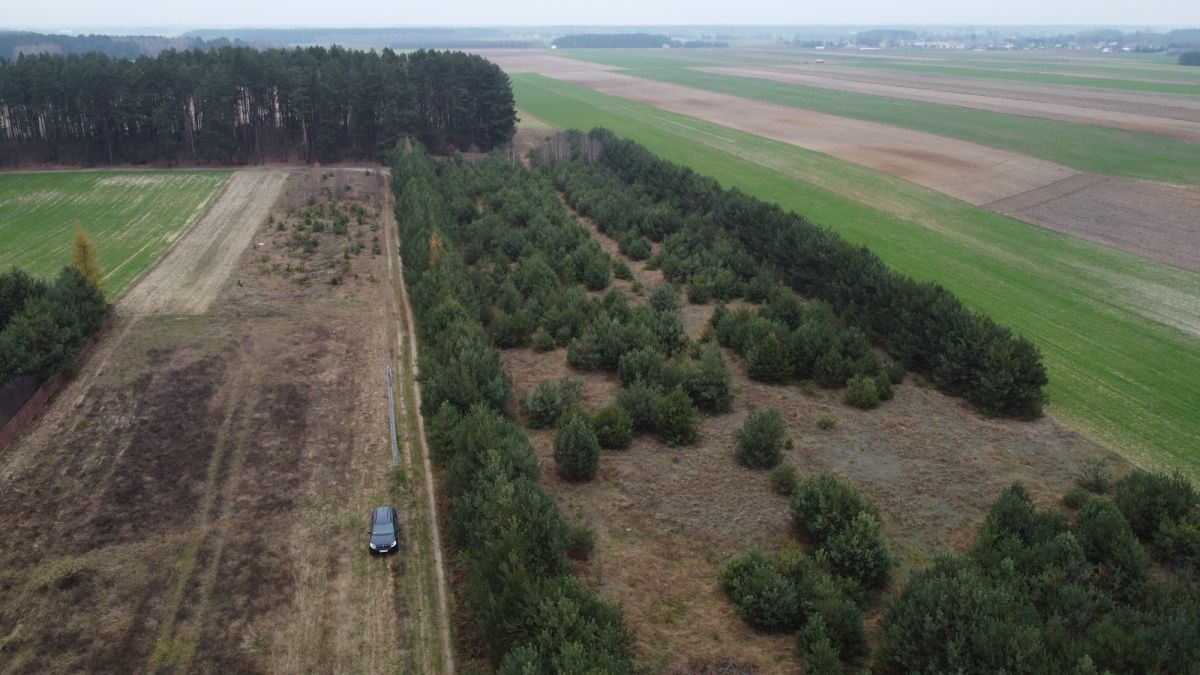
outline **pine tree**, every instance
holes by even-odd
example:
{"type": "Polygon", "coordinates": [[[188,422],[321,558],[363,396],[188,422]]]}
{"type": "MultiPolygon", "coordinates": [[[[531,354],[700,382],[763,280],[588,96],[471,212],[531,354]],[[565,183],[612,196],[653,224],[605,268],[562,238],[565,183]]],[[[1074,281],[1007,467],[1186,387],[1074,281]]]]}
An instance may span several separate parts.
{"type": "Polygon", "coordinates": [[[598,470],[600,446],[591,427],[582,415],[577,414],[571,416],[559,431],[554,440],[554,457],[560,476],[568,480],[589,480],[595,476],[598,470]]]}

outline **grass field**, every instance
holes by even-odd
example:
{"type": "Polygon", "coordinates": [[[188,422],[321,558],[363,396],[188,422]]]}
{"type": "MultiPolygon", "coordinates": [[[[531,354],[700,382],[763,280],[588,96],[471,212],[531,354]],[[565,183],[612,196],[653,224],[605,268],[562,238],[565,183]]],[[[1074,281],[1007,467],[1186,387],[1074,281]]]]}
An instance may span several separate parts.
{"type": "Polygon", "coordinates": [[[896,269],[918,278],[940,282],[972,306],[1033,339],[1043,350],[1050,373],[1051,413],[1143,466],[1178,467],[1194,477],[1200,476],[1196,440],[1200,435],[1200,392],[1194,384],[1200,380],[1200,276],[1052,232],[978,208],[909,183],[820,154],[624,100],[537,75],[511,76],[519,107],[553,126],[584,128],[604,126],[640,142],[658,154],[800,214],[870,248],[896,269]]]}
{"type": "Polygon", "coordinates": [[[1093,173],[1182,184],[1200,184],[1200,147],[1156,136],[1096,126],[876,96],[780,83],[762,79],[705,73],[683,68],[643,68],[629,73],[640,77],[851,118],[908,128],[1025,154],[1093,173]]]}
{"type": "Polygon", "coordinates": [[[105,273],[109,298],[116,298],[132,281],[161,255],[182,229],[229,179],[230,171],[95,171],[0,173],[0,270],[16,266],[42,278],[50,278],[69,262],[74,227],[77,220],[91,238],[105,273]]]}

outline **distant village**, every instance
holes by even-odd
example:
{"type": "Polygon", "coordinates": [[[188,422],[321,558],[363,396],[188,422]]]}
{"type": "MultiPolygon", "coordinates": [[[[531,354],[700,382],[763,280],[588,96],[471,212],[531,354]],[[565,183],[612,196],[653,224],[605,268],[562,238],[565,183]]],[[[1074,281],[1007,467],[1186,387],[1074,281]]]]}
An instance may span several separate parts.
{"type": "Polygon", "coordinates": [[[951,34],[931,34],[908,30],[877,29],[861,32],[841,40],[806,40],[799,37],[785,41],[788,46],[816,49],[869,51],[883,49],[1004,51],[1009,50],[1033,50],[1050,49],[1088,51],[1107,53],[1126,52],[1175,54],[1200,48],[1200,29],[1175,30],[1164,33],[1150,32],[1125,33],[1115,30],[1095,30],[1084,33],[1043,36],[1010,35],[1000,36],[991,31],[982,35],[957,33],[951,34]]]}

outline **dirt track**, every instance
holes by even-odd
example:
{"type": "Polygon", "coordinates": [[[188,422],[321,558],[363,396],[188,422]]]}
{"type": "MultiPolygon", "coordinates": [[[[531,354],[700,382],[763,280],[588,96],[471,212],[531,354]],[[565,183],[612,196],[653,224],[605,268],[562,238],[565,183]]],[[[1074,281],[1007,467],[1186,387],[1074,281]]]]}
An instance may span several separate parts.
{"type": "Polygon", "coordinates": [[[191,226],[163,259],[153,268],[122,298],[119,308],[121,312],[138,315],[161,314],[203,314],[216,297],[259,225],[263,222],[282,191],[287,174],[283,171],[268,169],[248,169],[236,172],[214,202],[195,224],[191,226]]]}
{"type": "MultiPolygon", "coordinates": [[[[402,502],[404,492],[391,477],[384,371],[390,348],[385,258],[365,250],[349,256],[350,272],[341,268],[344,249],[351,239],[370,241],[386,185],[377,173],[313,171],[293,173],[273,216],[290,224],[282,232],[267,224],[246,228],[265,246],[230,253],[232,271],[203,314],[142,317],[119,314],[107,359],[95,356],[25,435],[0,454],[0,608],[0,672],[429,672],[415,625],[424,618],[413,611],[406,554],[383,559],[367,556],[364,535],[371,506],[402,502]],[[367,208],[367,224],[351,224],[348,235],[323,234],[316,252],[306,255],[294,246],[289,204],[304,204],[312,191],[367,208]]],[[[401,513],[406,538],[418,530],[401,513]]],[[[270,210],[272,197],[261,189],[256,194],[270,210]]]]}
{"type": "Polygon", "coordinates": [[[764,79],[785,83],[922,102],[971,108],[996,112],[1102,126],[1161,136],[1192,143],[1200,143],[1200,100],[1196,109],[1185,107],[1193,101],[1181,100],[1177,107],[1119,101],[1097,97],[1072,97],[1068,95],[1036,93],[1013,87],[992,90],[994,94],[973,93],[990,89],[967,85],[922,87],[922,79],[902,76],[864,77],[859,73],[813,65],[794,66],[697,68],[699,71],[764,79]]]}

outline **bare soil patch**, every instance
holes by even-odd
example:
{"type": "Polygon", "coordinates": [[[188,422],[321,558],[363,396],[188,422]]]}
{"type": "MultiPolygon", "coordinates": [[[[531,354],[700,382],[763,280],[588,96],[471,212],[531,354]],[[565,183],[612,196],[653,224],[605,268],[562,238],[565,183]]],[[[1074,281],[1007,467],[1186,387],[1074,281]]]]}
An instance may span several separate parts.
{"type": "MultiPolygon", "coordinates": [[[[786,455],[804,477],[829,470],[847,480],[881,508],[886,536],[903,564],[888,593],[895,593],[911,571],[926,566],[935,555],[966,549],[996,496],[1015,481],[1023,482],[1040,506],[1052,507],[1073,484],[1085,460],[1102,457],[1119,475],[1128,469],[1126,462],[1049,417],[1032,423],[984,419],[960,400],[949,398],[911,378],[897,387],[895,399],[870,412],[841,404],[841,391],[806,391],[798,385],[772,386],[750,381],[739,358],[726,351],[737,391],[731,413],[704,418],[699,446],[672,449],[643,434],[626,450],[603,452],[598,477],[586,483],[569,483],[558,478],[553,457],[554,430],[528,430],[542,467],[540,483],[553,495],[565,519],[586,521],[595,531],[596,547],[590,559],[578,565],[581,578],[606,598],[619,604],[636,633],[638,660],[654,672],[730,672],[795,673],[799,667],[792,635],[768,636],[752,630],[738,617],[716,582],[717,569],[730,557],[755,546],[772,552],[793,539],[787,499],[773,492],[767,472],[744,469],[734,459],[734,433],[753,409],[778,408],[796,445],[786,455]],[[821,431],[815,422],[826,414],[837,421],[833,430],[821,431]]],[[[585,410],[594,411],[613,402],[620,384],[612,373],[575,371],[567,362],[564,349],[539,354],[529,349],[511,349],[501,354],[518,402],[540,381],[572,377],[581,379],[585,410]]],[[[680,312],[691,337],[699,337],[714,305],[685,305],[680,312]]],[[[878,625],[879,609],[868,616],[868,626],[878,625]]]]}
{"type": "Polygon", "coordinates": [[[1186,188],[1120,178],[1083,175],[984,206],[989,209],[1060,232],[1189,270],[1200,271],[1200,188],[1186,188]]]}
{"type": "Polygon", "coordinates": [[[242,252],[279,197],[286,177],[286,172],[269,169],[253,169],[237,171],[210,207],[146,276],[124,296],[120,304],[121,311],[139,315],[154,314],[204,314],[234,268],[242,252]]]}
{"type": "MultiPolygon", "coordinates": [[[[348,241],[370,237],[386,185],[375,173],[307,170],[289,177],[284,200],[267,199],[262,215],[243,222],[255,245],[237,252],[204,313],[179,316],[120,316],[107,359],[93,359],[28,433],[0,454],[0,516],[7,525],[0,533],[0,672],[266,672],[376,672],[396,670],[413,653],[406,599],[396,589],[404,558],[373,559],[366,552],[364,535],[370,507],[391,501],[392,487],[383,371],[389,348],[384,257],[366,251],[350,255],[350,272],[338,266],[339,285],[331,285],[326,259],[340,261],[348,241]],[[281,231],[263,222],[270,209],[276,222],[291,222],[289,198],[326,200],[336,193],[341,203],[361,205],[368,216],[343,236],[326,233],[309,255],[294,247],[290,224],[281,231]]],[[[272,189],[278,173],[256,189],[272,189]]]]}
{"type": "MultiPolygon", "coordinates": [[[[839,71],[832,73],[821,66],[797,66],[697,68],[701,71],[771,80],[784,83],[916,101],[1115,128],[1133,132],[1151,134],[1192,143],[1200,143],[1200,110],[1124,102],[1119,107],[1110,103],[1107,108],[1093,107],[1062,97],[1062,102],[1024,98],[1019,91],[1007,90],[1011,96],[981,94],[954,90],[921,88],[914,83],[905,84],[892,78],[864,81],[839,71]]],[[[1083,99],[1087,101],[1103,101],[1103,99],[1083,99]]]]}

